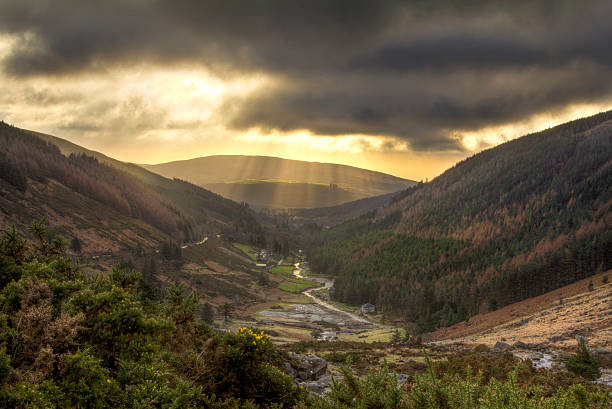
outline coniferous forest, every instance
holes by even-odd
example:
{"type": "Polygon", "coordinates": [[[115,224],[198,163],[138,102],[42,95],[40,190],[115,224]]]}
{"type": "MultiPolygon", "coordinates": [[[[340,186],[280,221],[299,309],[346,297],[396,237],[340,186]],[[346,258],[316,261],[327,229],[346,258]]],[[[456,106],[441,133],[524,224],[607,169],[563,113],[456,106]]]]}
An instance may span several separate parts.
{"type": "Polygon", "coordinates": [[[612,112],[607,112],[513,140],[465,159],[429,183],[421,183],[396,195],[386,207],[329,229],[311,225],[304,228],[309,259],[314,270],[337,276],[334,297],[341,301],[354,304],[370,302],[390,314],[418,324],[421,331],[428,331],[464,320],[479,312],[494,310],[505,305],[552,290],[612,267],[612,112]]]}

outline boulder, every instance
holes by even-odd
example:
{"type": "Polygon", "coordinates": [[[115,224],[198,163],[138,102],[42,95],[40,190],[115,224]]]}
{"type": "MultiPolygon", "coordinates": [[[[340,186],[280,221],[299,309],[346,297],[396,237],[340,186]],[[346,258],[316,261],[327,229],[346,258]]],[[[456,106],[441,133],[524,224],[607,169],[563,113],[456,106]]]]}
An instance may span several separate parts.
{"type": "Polygon", "coordinates": [[[501,351],[506,350],[511,348],[511,346],[507,343],[500,341],[499,341],[494,345],[493,349],[501,351]]]}
{"type": "Polygon", "coordinates": [[[298,372],[297,371],[289,362],[285,362],[284,364],[285,368],[285,374],[286,374],[294,378],[295,378],[298,376],[298,372]]]}
{"type": "Polygon", "coordinates": [[[304,381],[309,380],[316,380],[325,374],[327,369],[328,364],[327,361],[315,355],[309,355],[307,356],[301,356],[299,360],[298,367],[296,368],[297,372],[297,378],[304,381]]]}
{"type": "Polygon", "coordinates": [[[319,395],[323,393],[327,387],[327,385],[321,382],[317,381],[307,381],[300,384],[310,393],[319,394],[319,395]]]}
{"type": "Polygon", "coordinates": [[[527,348],[527,344],[526,344],[521,341],[517,341],[513,344],[513,348],[518,349],[525,349],[527,348]]]}
{"type": "MultiPolygon", "coordinates": [[[[310,393],[318,394],[320,395],[331,391],[332,379],[329,375],[324,375],[317,380],[306,381],[299,383],[310,393]]],[[[338,383],[344,380],[344,376],[334,376],[333,379],[338,383]]]]}

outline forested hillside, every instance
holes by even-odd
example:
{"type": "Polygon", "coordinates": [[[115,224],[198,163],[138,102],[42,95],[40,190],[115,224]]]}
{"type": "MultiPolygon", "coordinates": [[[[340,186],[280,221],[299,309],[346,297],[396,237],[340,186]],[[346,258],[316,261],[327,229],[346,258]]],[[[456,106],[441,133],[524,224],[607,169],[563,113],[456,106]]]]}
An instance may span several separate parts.
{"type": "Polygon", "coordinates": [[[306,208],[288,209],[286,213],[294,224],[299,225],[314,223],[324,226],[333,226],[344,222],[387,205],[392,198],[395,197],[396,193],[387,194],[361,199],[333,206],[314,208],[306,208]]]}
{"type": "Polygon", "coordinates": [[[419,184],[400,193],[382,211],[370,213],[329,230],[306,229],[310,241],[306,246],[313,270],[337,275],[335,298],[348,303],[374,302],[384,311],[418,323],[422,331],[468,319],[470,315],[492,309],[551,290],[612,267],[612,111],[513,140],[464,160],[429,183],[419,184]]]}
{"type": "Polygon", "coordinates": [[[99,162],[128,174],[165,198],[179,206],[197,222],[217,231],[230,232],[248,241],[254,241],[261,244],[264,239],[263,229],[258,221],[254,212],[242,203],[238,203],[188,182],[177,178],[170,179],[149,171],[132,163],[122,162],[109,157],[98,152],[89,150],[66,140],[52,136],[35,132],[30,132],[35,135],[56,145],[64,155],[81,154],[96,158],[99,162]]]}
{"type": "Polygon", "coordinates": [[[71,149],[63,153],[55,143],[61,139],[43,136],[2,123],[0,129],[0,189],[3,193],[0,202],[0,225],[6,227],[13,225],[24,226],[46,215],[59,226],[65,236],[76,238],[99,251],[153,246],[169,238],[179,242],[199,241],[205,233],[222,232],[235,235],[247,241],[263,241],[263,230],[251,209],[184,181],[167,179],[136,166],[113,160],[71,144],[71,149]]]}

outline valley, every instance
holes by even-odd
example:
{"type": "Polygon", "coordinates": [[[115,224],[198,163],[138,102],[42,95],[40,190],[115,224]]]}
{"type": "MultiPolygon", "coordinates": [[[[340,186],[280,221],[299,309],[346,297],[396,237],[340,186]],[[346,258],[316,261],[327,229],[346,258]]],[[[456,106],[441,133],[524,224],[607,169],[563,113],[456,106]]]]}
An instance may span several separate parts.
{"type": "MultiPolygon", "coordinates": [[[[467,365],[482,372],[486,385],[470,379],[475,388],[488,388],[517,374],[520,387],[508,385],[517,394],[536,384],[547,399],[554,399],[555,391],[575,385],[596,396],[612,386],[612,298],[610,238],[611,212],[610,134],[612,114],[607,113],[516,140],[469,158],[430,182],[415,184],[357,171],[304,163],[286,166],[308,166],[317,176],[302,183],[293,179],[274,179],[261,169],[257,179],[223,181],[217,169],[217,185],[240,186],[253,204],[237,203],[192,182],[159,175],[137,165],[119,161],[51,136],[2,125],[0,129],[0,165],[5,171],[0,179],[0,227],[4,229],[1,246],[5,308],[22,317],[30,303],[10,304],[14,285],[26,294],[50,287],[62,298],[56,279],[64,280],[71,308],[89,308],[79,300],[94,293],[105,299],[128,297],[144,317],[162,317],[151,342],[188,364],[171,370],[202,383],[198,367],[210,371],[218,353],[228,354],[248,339],[248,348],[266,348],[264,368],[282,370],[282,379],[312,397],[332,393],[333,379],[366,382],[375,375],[396,380],[403,393],[423,382],[436,383],[431,371],[449,376],[463,375],[467,365]],[[597,363],[597,373],[588,379],[567,369],[582,339],[597,363]],[[263,195],[269,198],[278,193],[276,205],[255,202],[262,185],[275,187],[263,195]],[[325,184],[331,179],[316,179],[326,173],[339,172],[346,185],[325,184]],[[518,156],[532,168],[518,170],[510,158],[518,156]],[[360,191],[348,186],[373,177],[360,191]],[[205,364],[197,356],[211,353],[205,364]],[[24,242],[16,238],[17,231],[23,232],[24,242]]],[[[26,355],[14,366],[23,380],[35,357],[26,355]]],[[[103,351],[105,340],[87,339],[103,351]]],[[[90,334],[97,331],[94,320],[87,323],[90,334]]],[[[202,387],[220,391],[217,386],[203,382],[202,387]]],[[[107,365],[113,365],[114,352],[109,352],[107,365]]],[[[7,343],[14,356],[23,354],[7,343]]],[[[197,174],[200,161],[190,169],[197,174]]],[[[143,323],[142,335],[151,330],[143,323]]]]}

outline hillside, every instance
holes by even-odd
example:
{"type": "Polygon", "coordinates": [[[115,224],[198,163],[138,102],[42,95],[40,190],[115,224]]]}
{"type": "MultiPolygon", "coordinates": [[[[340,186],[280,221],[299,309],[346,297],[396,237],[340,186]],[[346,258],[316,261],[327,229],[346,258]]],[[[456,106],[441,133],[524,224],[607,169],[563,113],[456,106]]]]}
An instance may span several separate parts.
{"type": "Polygon", "coordinates": [[[247,202],[253,206],[273,208],[310,208],[331,206],[359,199],[398,191],[414,184],[412,181],[381,173],[343,165],[292,160],[262,156],[212,156],[153,165],[142,165],[147,169],[170,178],[176,177],[204,187],[238,202],[247,202]]]}
{"type": "Polygon", "coordinates": [[[250,205],[257,208],[275,208],[279,209],[296,208],[314,208],[329,204],[350,202],[360,197],[357,193],[341,188],[335,185],[329,185],[297,182],[277,181],[272,180],[268,181],[247,180],[234,183],[219,183],[204,185],[209,189],[223,196],[239,202],[246,202],[250,205]]]}
{"type": "Polygon", "coordinates": [[[95,151],[90,150],[57,137],[36,132],[31,133],[58,146],[63,154],[67,156],[71,154],[83,154],[95,158],[101,163],[126,173],[135,178],[156,192],[179,206],[196,220],[211,227],[211,230],[229,232],[233,230],[234,234],[246,233],[244,239],[261,241],[263,236],[262,227],[256,219],[254,213],[243,205],[222,197],[210,191],[180,179],[170,179],[147,170],[135,164],[119,161],[95,151]]]}
{"type": "Polygon", "coordinates": [[[298,226],[313,223],[327,227],[336,225],[357,217],[363,214],[382,208],[388,204],[393,197],[395,197],[396,193],[389,193],[387,194],[365,198],[333,206],[317,208],[301,208],[288,209],[287,213],[291,222],[298,226]]]}
{"type": "Polygon", "coordinates": [[[383,210],[354,219],[332,229],[309,232],[310,242],[305,245],[314,271],[336,274],[335,296],[338,300],[351,303],[373,302],[383,311],[402,320],[417,323],[422,332],[464,320],[477,313],[484,312],[561,287],[612,267],[612,111],[513,140],[464,160],[429,183],[419,184],[400,193],[383,210]]]}
{"type": "Polygon", "coordinates": [[[149,248],[169,239],[179,242],[198,241],[205,233],[224,232],[248,241],[262,240],[263,229],[249,208],[184,181],[167,179],[132,164],[120,162],[57,138],[24,130],[0,122],[0,189],[2,193],[0,201],[0,227],[8,227],[13,224],[22,228],[44,216],[49,217],[51,224],[60,228],[62,235],[68,239],[78,238],[83,244],[83,253],[113,253],[121,250],[134,251],[139,248],[149,248]]]}

